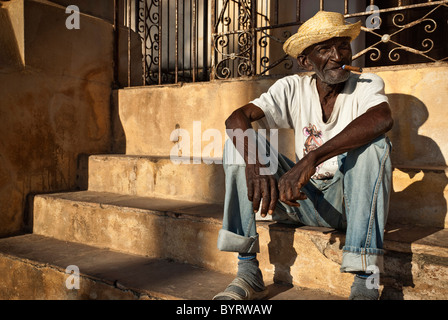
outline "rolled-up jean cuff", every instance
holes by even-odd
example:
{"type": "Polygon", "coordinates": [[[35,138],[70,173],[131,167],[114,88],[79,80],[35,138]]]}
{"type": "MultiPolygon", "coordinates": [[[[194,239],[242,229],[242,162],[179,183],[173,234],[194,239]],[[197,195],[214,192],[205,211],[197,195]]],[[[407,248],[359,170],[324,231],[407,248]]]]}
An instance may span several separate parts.
{"type": "MultiPolygon", "coordinates": [[[[340,269],[341,272],[354,272],[361,271],[369,273],[384,273],[384,257],[382,253],[381,254],[365,253],[359,252],[343,251],[341,268],[340,269]]],[[[378,251],[383,251],[382,249],[378,251]]]]}
{"type": "Polygon", "coordinates": [[[223,251],[243,253],[259,253],[259,242],[258,235],[251,237],[247,237],[239,235],[224,229],[221,229],[219,232],[217,244],[219,250],[223,251]]]}

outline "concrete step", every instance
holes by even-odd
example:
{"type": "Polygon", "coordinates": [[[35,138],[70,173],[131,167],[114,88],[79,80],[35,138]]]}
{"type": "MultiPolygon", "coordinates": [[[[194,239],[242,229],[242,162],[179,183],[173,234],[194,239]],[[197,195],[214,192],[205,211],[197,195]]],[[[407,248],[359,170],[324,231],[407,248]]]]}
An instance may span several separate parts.
{"type": "MultiPolygon", "coordinates": [[[[120,194],[147,197],[154,197],[210,203],[223,203],[225,190],[225,181],[224,172],[221,164],[200,162],[199,164],[194,164],[192,159],[184,158],[187,163],[176,164],[169,157],[153,156],[109,155],[95,155],[88,158],[88,187],[89,191],[118,193],[120,194]]],[[[414,224],[424,226],[444,228],[448,227],[447,205],[448,201],[448,173],[444,170],[413,168],[395,168],[393,172],[393,189],[388,220],[393,223],[399,223],[414,224]]]]}
{"type": "Polygon", "coordinates": [[[212,203],[222,203],[224,199],[224,174],[222,165],[208,164],[201,162],[195,165],[190,158],[184,158],[189,163],[175,163],[168,157],[113,155],[95,155],[88,158],[88,187],[89,191],[108,192],[130,195],[194,201],[212,203]]]}
{"type": "MultiPolygon", "coordinates": [[[[169,259],[202,267],[222,273],[235,274],[237,263],[236,254],[219,251],[216,247],[217,236],[221,227],[222,205],[152,198],[86,191],[36,196],[34,200],[34,233],[48,237],[159,259],[169,259]]],[[[352,278],[350,274],[341,274],[339,270],[342,254],[341,249],[344,242],[344,234],[332,229],[305,227],[292,227],[265,221],[258,224],[261,251],[259,255],[260,265],[266,279],[312,289],[321,290],[340,296],[348,296],[352,278]]],[[[383,298],[429,299],[446,299],[448,295],[448,229],[424,227],[388,226],[384,246],[387,252],[385,257],[386,273],[382,278],[383,298]]]]}
{"type": "MultiPolygon", "coordinates": [[[[224,172],[221,164],[200,162],[199,164],[194,164],[192,159],[188,158],[186,163],[176,164],[168,157],[116,155],[96,155],[88,157],[88,190],[99,192],[107,192],[146,197],[154,197],[210,203],[223,203],[225,189],[224,172]]],[[[437,170],[429,168],[410,168],[403,167],[393,169],[393,186],[388,221],[392,223],[402,223],[441,228],[448,228],[447,204],[448,200],[448,171],[441,169],[437,170]]]]}
{"type": "MultiPolygon", "coordinates": [[[[31,234],[2,239],[0,239],[0,299],[9,300],[15,299],[26,300],[46,299],[57,300],[93,299],[104,300],[161,300],[175,300],[179,299],[194,300],[209,300],[217,293],[227,286],[233,276],[167,260],[158,259],[121,253],[89,246],[31,234]],[[71,269],[76,272],[71,275],[71,269]]],[[[285,286],[269,283],[269,300],[333,300],[344,298],[319,291],[285,286]]]]}
{"type": "MultiPolygon", "coordinates": [[[[162,258],[169,258],[217,270],[223,269],[229,259],[228,255],[219,255],[216,246],[217,234],[220,228],[222,213],[222,205],[193,202],[189,201],[132,196],[109,193],[87,191],[81,192],[39,195],[34,198],[34,210],[33,233],[40,234],[62,240],[82,243],[99,247],[105,247],[123,252],[162,258]]],[[[232,269],[227,272],[236,271],[232,269]]]]}

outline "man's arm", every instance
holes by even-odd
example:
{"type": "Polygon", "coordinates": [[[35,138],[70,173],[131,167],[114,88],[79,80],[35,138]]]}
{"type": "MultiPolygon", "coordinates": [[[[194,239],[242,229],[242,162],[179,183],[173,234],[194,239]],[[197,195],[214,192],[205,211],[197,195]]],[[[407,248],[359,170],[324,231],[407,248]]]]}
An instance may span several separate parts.
{"type": "MultiPolygon", "coordinates": [[[[260,206],[261,199],[263,199],[261,210],[261,215],[265,216],[268,211],[271,215],[278,200],[278,192],[277,181],[273,175],[260,175],[260,168],[263,167],[258,160],[256,148],[249,148],[249,144],[257,145],[255,140],[244,139],[244,144],[237,144],[237,137],[233,137],[233,142],[238,151],[242,156],[246,164],[246,180],[248,191],[248,199],[253,202],[253,209],[256,213],[260,206]],[[256,152],[252,155],[250,152],[256,152]],[[255,159],[255,161],[248,161],[251,160],[255,159]]],[[[253,104],[248,104],[233,112],[226,121],[226,129],[231,130],[241,129],[244,132],[249,129],[253,129],[252,122],[262,119],[265,115],[263,111],[257,106],[253,104]]]]}
{"type": "Polygon", "coordinates": [[[362,146],[370,142],[374,139],[390,130],[393,125],[393,120],[389,104],[385,102],[367,110],[365,113],[354,120],[343,130],[337,135],[318,148],[310,152],[303,158],[288,172],[279,180],[278,186],[280,195],[279,198],[282,202],[292,206],[300,206],[295,200],[303,198],[304,194],[300,192],[300,189],[307,184],[316,171],[316,167],[323,162],[335,156],[362,146]]]}

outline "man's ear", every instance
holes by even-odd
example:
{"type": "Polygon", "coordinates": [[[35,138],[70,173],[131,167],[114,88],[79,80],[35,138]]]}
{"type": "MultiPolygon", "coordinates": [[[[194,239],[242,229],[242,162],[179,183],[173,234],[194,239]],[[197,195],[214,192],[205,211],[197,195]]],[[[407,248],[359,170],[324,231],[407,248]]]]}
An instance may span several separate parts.
{"type": "Polygon", "coordinates": [[[307,55],[302,54],[297,57],[297,59],[298,63],[301,68],[306,70],[308,71],[312,71],[313,69],[313,68],[307,56],[307,55]]]}

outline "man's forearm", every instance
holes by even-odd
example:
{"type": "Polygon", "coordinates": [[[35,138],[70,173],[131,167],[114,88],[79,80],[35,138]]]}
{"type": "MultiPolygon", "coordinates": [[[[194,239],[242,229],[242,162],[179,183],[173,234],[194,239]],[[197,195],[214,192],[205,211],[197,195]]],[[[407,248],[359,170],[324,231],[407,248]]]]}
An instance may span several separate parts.
{"type": "Polygon", "coordinates": [[[255,109],[259,108],[250,104],[233,112],[231,116],[225,121],[227,132],[237,150],[243,158],[246,164],[260,164],[258,160],[256,149],[256,137],[255,132],[252,126],[252,121],[258,120],[261,116],[260,112],[255,109]]]}

